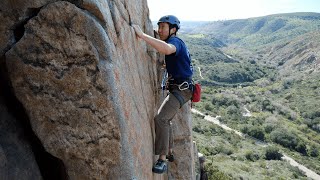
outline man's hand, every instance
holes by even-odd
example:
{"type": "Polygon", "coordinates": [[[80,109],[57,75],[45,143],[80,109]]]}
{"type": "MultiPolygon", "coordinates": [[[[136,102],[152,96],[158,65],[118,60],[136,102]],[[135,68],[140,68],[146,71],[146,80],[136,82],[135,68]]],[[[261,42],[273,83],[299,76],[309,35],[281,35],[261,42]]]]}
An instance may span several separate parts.
{"type": "Polygon", "coordinates": [[[150,36],[147,34],[143,33],[143,32],[138,25],[133,24],[130,26],[132,26],[137,36],[142,39],[147,43],[157,50],[158,51],[163,54],[168,55],[172,54],[172,53],[176,52],[176,48],[175,46],[171,44],[167,44],[166,42],[155,38],[150,36]]]}
{"type": "Polygon", "coordinates": [[[144,34],[138,25],[132,24],[132,26],[136,34],[139,38],[142,38],[143,34],[144,34]]]}

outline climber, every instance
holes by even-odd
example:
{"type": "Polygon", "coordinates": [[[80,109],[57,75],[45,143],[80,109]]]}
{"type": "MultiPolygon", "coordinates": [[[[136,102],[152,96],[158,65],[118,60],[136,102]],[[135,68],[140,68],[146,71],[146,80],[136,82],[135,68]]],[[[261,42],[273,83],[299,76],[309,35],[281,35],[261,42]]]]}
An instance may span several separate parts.
{"type": "Polygon", "coordinates": [[[154,119],[155,123],[155,155],[159,155],[159,158],[153,166],[152,171],[160,174],[167,170],[166,158],[170,161],[174,161],[173,150],[171,121],[179,109],[192,98],[192,87],[193,89],[192,81],[193,69],[191,64],[191,60],[189,52],[184,42],[179,38],[176,35],[180,27],[180,22],[176,16],[168,15],[160,18],[158,22],[158,31],[160,40],[143,33],[139,26],[134,24],[132,26],[137,36],[153,47],[159,52],[165,55],[165,61],[168,74],[168,87],[169,93],[164,100],[157,113],[154,119]]]}

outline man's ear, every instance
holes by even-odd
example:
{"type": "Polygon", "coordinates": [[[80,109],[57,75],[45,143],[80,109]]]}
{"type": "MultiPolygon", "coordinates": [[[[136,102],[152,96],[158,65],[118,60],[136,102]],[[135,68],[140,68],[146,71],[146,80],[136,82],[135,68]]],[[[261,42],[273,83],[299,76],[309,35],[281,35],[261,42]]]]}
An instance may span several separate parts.
{"type": "Polygon", "coordinates": [[[177,28],[175,27],[170,30],[172,33],[173,34],[175,34],[177,32],[177,28]]]}

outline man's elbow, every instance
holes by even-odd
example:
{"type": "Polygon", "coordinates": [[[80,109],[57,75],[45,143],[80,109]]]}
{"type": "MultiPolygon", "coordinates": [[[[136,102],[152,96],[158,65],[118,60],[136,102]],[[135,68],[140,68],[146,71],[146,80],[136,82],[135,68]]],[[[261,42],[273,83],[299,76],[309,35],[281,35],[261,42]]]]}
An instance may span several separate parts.
{"type": "Polygon", "coordinates": [[[160,49],[162,50],[158,50],[160,54],[169,55],[171,55],[173,52],[171,50],[165,49],[160,49]]]}
{"type": "Polygon", "coordinates": [[[169,55],[173,54],[173,52],[171,51],[166,51],[162,54],[169,55]]]}
{"type": "Polygon", "coordinates": [[[166,48],[163,53],[163,54],[167,55],[171,55],[171,54],[175,53],[175,48],[166,48]]]}

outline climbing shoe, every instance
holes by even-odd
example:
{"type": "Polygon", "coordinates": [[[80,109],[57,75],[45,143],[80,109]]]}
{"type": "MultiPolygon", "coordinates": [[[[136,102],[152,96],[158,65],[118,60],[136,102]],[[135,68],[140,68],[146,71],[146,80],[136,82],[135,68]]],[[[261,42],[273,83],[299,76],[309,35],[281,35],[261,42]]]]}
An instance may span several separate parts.
{"type": "Polygon", "coordinates": [[[174,155],[172,154],[168,154],[170,155],[166,155],[166,159],[170,162],[173,162],[174,160],[174,155]]]}
{"type": "Polygon", "coordinates": [[[154,173],[161,174],[167,170],[167,166],[166,161],[159,159],[157,161],[153,166],[152,170],[154,173]]]}

